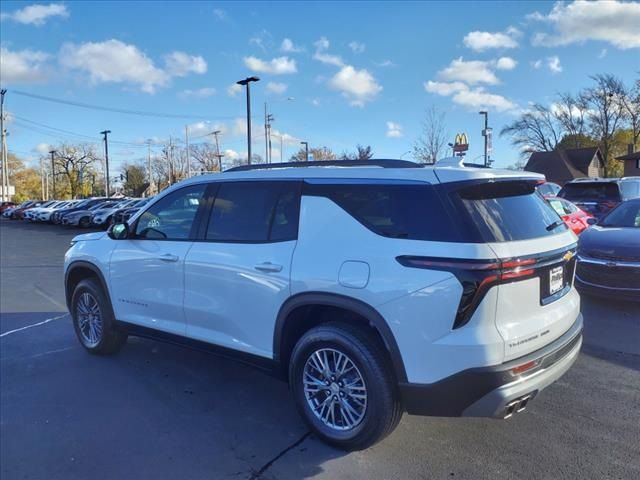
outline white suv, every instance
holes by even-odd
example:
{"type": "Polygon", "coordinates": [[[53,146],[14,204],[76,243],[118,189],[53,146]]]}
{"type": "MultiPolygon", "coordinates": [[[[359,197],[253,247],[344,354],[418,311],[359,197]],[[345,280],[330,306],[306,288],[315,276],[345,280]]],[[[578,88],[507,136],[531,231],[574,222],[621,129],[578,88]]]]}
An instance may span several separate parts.
{"type": "Polygon", "coordinates": [[[574,287],[576,237],[534,189],[543,177],[530,173],[450,166],[422,166],[403,160],[265,165],[235,168],[222,174],[199,176],[172,186],[124,224],[116,224],[107,232],[76,236],[65,258],[66,297],[78,338],[89,353],[115,353],[130,334],[168,340],[210,349],[268,369],[286,378],[303,418],[321,439],[346,449],[364,449],[392,432],[404,411],[414,415],[506,417],[523,410],[531,399],[566,372],[577,358],[583,339],[579,297],[574,287]]]}

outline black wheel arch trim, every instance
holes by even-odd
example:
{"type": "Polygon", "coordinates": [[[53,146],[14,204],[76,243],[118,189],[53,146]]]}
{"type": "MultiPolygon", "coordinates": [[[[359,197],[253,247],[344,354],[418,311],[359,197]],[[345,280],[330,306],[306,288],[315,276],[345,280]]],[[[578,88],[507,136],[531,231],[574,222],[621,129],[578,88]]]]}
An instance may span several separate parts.
{"type": "Polygon", "coordinates": [[[397,382],[402,383],[407,382],[407,376],[403,360],[394,335],[386,321],[376,309],[363,301],[348,296],[325,292],[303,292],[292,296],[282,305],[276,319],[273,343],[273,358],[278,364],[282,364],[283,359],[281,353],[283,346],[284,334],[288,316],[294,310],[300,307],[316,305],[331,306],[349,310],[365,318],[369,323],[380,335],[391,358],[392,366],[397,382]]]}
{"type": "Polygon", "coordinates": [[[69,265],[65,272],[65,296],[67,307],[71,312],[71,299],[73,295],[73,291],[70,290],[69,279],[70,274],[75,270],[79,268],[85,268],[91,270],[98,278],[105,294],[111,303],[111,299],[107,283],[101,270],[94,264],[90,262],[81,260],[76,260],[69,265]]]}

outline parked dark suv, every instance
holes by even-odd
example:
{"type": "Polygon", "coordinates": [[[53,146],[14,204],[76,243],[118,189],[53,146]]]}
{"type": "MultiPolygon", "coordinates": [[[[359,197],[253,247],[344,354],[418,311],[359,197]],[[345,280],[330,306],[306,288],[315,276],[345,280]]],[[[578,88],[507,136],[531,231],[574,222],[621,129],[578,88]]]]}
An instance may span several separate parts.
{"type": "Polygon", "coordinates": [[[600,219],[620,203],[627,200],[640,197],[640,177],[626,177],[622,178],[591,178],[577,179],[565,184],[557,195],[572,202],[585,211],[600,219]]]}

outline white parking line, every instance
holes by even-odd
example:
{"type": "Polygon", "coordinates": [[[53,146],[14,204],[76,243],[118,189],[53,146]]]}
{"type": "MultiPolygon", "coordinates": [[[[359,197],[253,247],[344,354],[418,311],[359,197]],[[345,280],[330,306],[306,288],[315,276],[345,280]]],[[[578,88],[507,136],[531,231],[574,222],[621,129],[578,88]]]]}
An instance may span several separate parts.
{"type": "Polygon", "coordinates": [[[34,324],[25,326],[20,328],[8,331],[0,334],[0,338],[28,329],[46,324],[52,321],[60,319],[68,316],[68,312],[64,314],[50,318],[34,324]]]}

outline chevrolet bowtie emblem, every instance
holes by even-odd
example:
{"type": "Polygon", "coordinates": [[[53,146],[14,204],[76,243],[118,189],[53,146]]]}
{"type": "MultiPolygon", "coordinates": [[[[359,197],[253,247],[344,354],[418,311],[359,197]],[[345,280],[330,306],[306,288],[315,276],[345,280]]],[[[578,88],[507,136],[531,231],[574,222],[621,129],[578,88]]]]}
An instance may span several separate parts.
{"type": "Polygon", "coordinates": [[[563,257],[563,260],[567,262],[573,258],[574,254],[573,252],[569,251],[568,253],[567,251],[563,257]]]}

